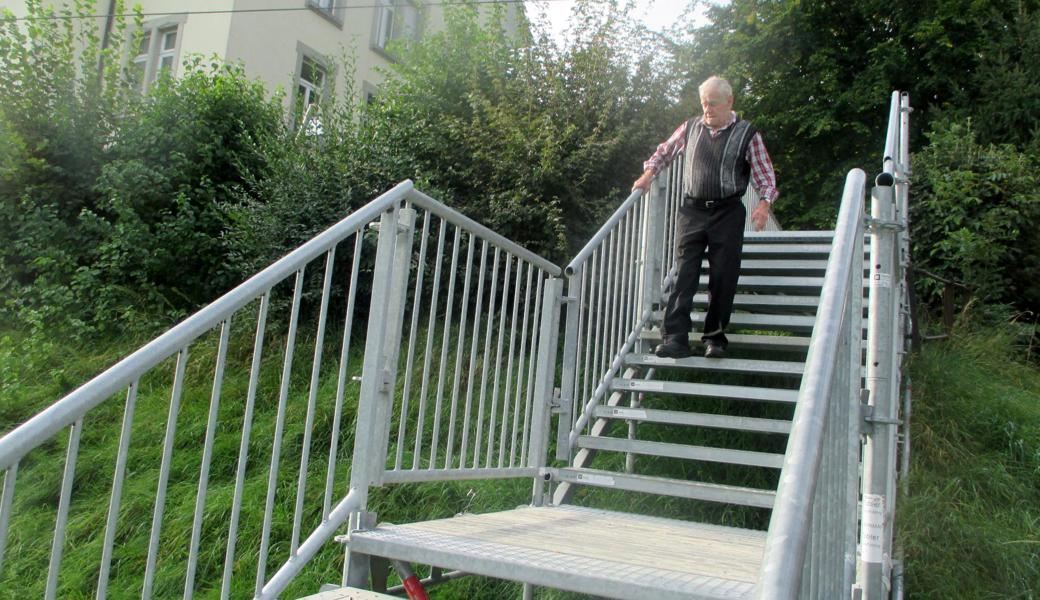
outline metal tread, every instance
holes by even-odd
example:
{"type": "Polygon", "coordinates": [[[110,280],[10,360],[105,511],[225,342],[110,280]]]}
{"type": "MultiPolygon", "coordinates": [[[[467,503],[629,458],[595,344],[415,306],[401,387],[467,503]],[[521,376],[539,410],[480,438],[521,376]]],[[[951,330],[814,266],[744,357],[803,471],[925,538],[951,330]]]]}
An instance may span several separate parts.
{"type": "MultiPolygon", "coordinates": [[[[775,291],[779,290],[818,294],[822,288],[824,277],[792,276],[775,276],[745,275],[741,274],[737,283],[738,290],[768,290],[775,291]]],[[[705,273],[700,276],[699,284],[703,286],[708,286],[708,275],[705,273]]]]}
{"type": "MultiPolygon", "coordinates": [[[[810,337],[755,334],[727,334],[730,348],[741,348],[776,351],[781,350],[801,352],[808,351],[810,337]]],[[[652,329],[642,331],[641,339],[650,342],[661,342],[661,334],[659,329],[652,329]]]]}
{"type": "Polygon", "coordinates": [[[627,491],[652,493],[697,500],[701,500],[763,508],[772,508],[775,501],[775,491],[744,487],[683,480],[644,475],[623,473],[593,469],[562,468],[553,471],[556,481],[627,491]]]}
{"type": "Polygon", "coordinates": [[[795,377],[801,377],[804,371],[804,362],[766,360],[739,358],[707,358],[696,356],[678,359],[674,358],[662,358],[650,353],[630,353],[624,357],[625,365],[634,366],[667,367],[683,369],[700,370],[709,370],[718,372],[780,375],[795,377]]]}
{"type": "Polygon", "coordinates": [[[765,433],[789,434],[792,426],[790,421],[785,420],[679,411],[674,411],[636,407],[620,407],[598,406],[593,410],[596,417],[640,422],[712,428],[765,433]]]}
{"type": "Polygon", "coordinates": [[[743,258],[789,258],[811,256],[824,257],[829,256],[832,247],[830,243],[794,243],[746,242],[743,247],[743,258]]]}
{"type": "Polygon", "coordinates": [[[794,390],[759,387],[697,383],[618,378],[613,380],[611,389],[617,391],[640,392],[705,397],[723,399],[793,403],[797,401],[798,390],[794,390]]]}
{"type": "Polygon", "coordinates": [[[523,507],[509,511],[479,515],[465,514],[451,518],[404,525],[381,525],[372,530],[351,532],[347,543],[351,551],[464,571],[469,573],[616,599],[649,598],[660,600],[751,599],[761,564],[766,532],[570,506],[545,507],[523,507]]]}
{"type": "Polygon", "coordinates": [[[670,443],[597,436],[579,436],[576,447],[643,455],[739,465],[780,469],[783,465],[784,455],[771,453],[670,443]]]}
{"type": "MultiPolygon", "coordinates": [[[[749,329],[787,331],[803,333],[811,332],[815,324],[815,316],[801,315],[784,315],[757,313],[747,313],[735,312],[731,314],[729,329],[749,329]]],[[[705,322],[706,312],[697,311],[691,313],[691,320],[695,328],[705,322]]]]}
{"type": "MultiPolygon", "coordinates": [[[[790,295],[778,294],[744,294],[735,294],[734,301],[734,309],[739,310],[778,311],[791,312],[795,311],[813,313],[817,310],[819,303],[819,296],[790,295]]],[[[709,298],[707,292],[701,292],[694,295],[693,300],[694,307],[704,307],[708,305],[709,298]]]]}

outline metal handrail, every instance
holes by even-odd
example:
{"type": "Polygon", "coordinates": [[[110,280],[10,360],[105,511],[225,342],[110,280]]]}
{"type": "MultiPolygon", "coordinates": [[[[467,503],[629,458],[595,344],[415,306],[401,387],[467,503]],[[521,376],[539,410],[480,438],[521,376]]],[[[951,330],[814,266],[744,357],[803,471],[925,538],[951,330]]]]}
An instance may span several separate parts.
{"type": "Polygon", "coordinates": [[[260,297],[267,290],[326,252],[340,241],[366,225],[395,203],[404,199],[415,188],[409,179],[401,183],[269,266],[69,394],[0,438],[0,470],[8,468],[44,440],[74,423],[93,408],[216,326],[244,306],[260,297]]]}
{"type": "Polygon", "coordinates": [[[814,493],[818,482],[823,443],[823,434],[832,380],[836,369],[841,329],[850,289],[850,271],[861,268],[862,249],[854,243],[863,227],[866,177],[862,170],[854,169],[847,176],[833,244],[826,270],[816,322],[810,342],[802,385],[800,389],[764,552],[757,597],[761,600],[792,599],[798,596],[812,520],[814,493]]]}
{"type": "Polygon", "coordinates": [[[575,274],[596,250],[600,247],[624,216],[630,211],[632,207],[643,195],[643,189],[634,189],[622,204],[616,209],[612,215],[567,265],[563,271],[570,277],[575,274]]]}

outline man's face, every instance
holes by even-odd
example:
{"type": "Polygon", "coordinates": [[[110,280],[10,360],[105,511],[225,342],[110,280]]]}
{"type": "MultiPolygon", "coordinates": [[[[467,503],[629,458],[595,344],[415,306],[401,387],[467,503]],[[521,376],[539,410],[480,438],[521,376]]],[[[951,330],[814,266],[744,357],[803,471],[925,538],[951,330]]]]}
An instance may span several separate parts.
{"type": "Polygon", "coordinates": [[[712,128],[719,128],[728,124],[731,116],[733,97],[724,95],[715,88],[710,88],[699,95],[704,117],[705,124],[712,128]]]}

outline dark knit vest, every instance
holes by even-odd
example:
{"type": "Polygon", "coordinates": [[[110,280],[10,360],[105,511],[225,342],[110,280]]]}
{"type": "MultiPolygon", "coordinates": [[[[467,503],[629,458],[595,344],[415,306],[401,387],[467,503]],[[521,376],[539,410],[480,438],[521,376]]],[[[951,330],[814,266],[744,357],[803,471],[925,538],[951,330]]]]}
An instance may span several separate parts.
{"type": "Polygon", "coordinates": [[[739,197],[745,193],[750,180],[751,167],[746,158],[748,148],[756,130],[749,122],[739,119],[721,132],[716,137],[712,137],[702,117],[696,117],[687,128],[687,136],[685,148],[683,182],[686,196],[699,200],[716,200],[739,197]]]}

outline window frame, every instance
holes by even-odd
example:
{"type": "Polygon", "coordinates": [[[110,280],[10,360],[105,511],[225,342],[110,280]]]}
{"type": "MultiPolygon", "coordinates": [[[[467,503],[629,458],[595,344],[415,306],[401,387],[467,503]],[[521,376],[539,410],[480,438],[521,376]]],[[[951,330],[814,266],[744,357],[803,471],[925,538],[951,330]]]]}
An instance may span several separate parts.
{"type": "Polygon", "coordinates": [[[124,71],[128,76],[130,72],[140,73],[140,80],[128,80],[138,92],[145,93],[153,86],[163,69],[163,59],[169,59],[169,69],[171,76],[176,76],[183,47],[183,38],[186,15],[176,15],[170,17],[143,22],[141,27],[132,29],[128,34],[128,41],[124,59],[124,71]],[[175,37],[173,47],[169,49],[163,48],[170,33],[175,37]],[[147,45],[145,53],[140,51],[147,45]],[[132,43],[136,40],[141,40],[136,44],[132,43]]]}
{"type": "Polygon", "coordinates": [[[306,111],[308,104],[319,104],[332,90],[331,83],[334,79],[335,75],[332,62],[323,55],[301,42],[297,42],[297,51],[296,66],[294,71],[291,104],[294,113],[297,110],[306,111]],[[324,76],[319,89],[312,81],[303,79],[303,70],[306,62],[310,62],[314,68],[319,68],[324,76]],[[308,91],[308,97],[315,92],[319,95],[318,101],[305,104],[298,102],[300,87],[305,87],[308,91]]]}
{"type": "Polygon", "coordinates": [[[343,29],[343,22],[342,9],[337,0],[305,0],[305,6],[340,29],[343,29]]]}
{"type": "Polygon", "coordinates": [[[399,59],[393,52],[387,49],[394,41],[402,39],[418,40],[421,34],[422,15],[419,4],[412,0],[377,0],[374,12],[370,49],[390,60],[395,62],[399,59]],[[395,31],[399,28],[408,25],[406,15],[409,11],[415,16],[411,27],[410,36],[400,35],[395,35],[395,31]]]}

